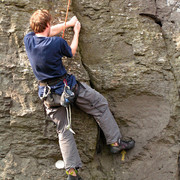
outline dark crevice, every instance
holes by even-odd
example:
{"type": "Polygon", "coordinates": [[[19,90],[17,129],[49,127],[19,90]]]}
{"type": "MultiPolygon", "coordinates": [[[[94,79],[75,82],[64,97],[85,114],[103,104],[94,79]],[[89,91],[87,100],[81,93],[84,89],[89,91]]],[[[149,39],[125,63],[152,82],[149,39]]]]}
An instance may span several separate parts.
{"type": "Polygon", "coordinates": [[[154,20],[156,24],[157,22],[158,26],[159,24],[161,28],[162,26],[161,18],[160,20],[157,16],[157,15],[146,13],[141,13],[138,15],[145,16],[146,16],[154,20]]]}
{"type": "Polygon", "coordinates": [[[97,154],[101,153],[103,148],[106,144],[106,140],[103,132],[99,126],[98,127],[98,135],[97,139],[96,152],[97,154]]]}
{"type": "Polygon", "coordinates": [[[94,88],[93,84],[91,80],[90,73],[90,71],[87,65],[84,63],[82,54],[80,45],[80,41],[79,44],[79,54],[81,57],[81,62],[83,67],[87,73],[89,77],[89,81],[90,87],[94,88]]]}
{"type": "Polygon", "coordinates": [[[154,20],[156,24],[160,25],[161,28],[162,26],[162,20],[158,17],[157,6],[157,0],[154,0],[155,8],[156,8],[155,13],[155,14],[146,13],[144,12],[145,13],[140,13],[139,15],[148,17],[154,20]]]}

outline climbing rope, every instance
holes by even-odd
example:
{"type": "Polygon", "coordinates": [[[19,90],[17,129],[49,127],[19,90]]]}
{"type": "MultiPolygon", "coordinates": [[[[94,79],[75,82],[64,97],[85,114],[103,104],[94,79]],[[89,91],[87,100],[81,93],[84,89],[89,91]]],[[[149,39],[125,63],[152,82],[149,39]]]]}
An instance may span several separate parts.
{"type": "MultiPolygon", "coordinates": [[[[70,130],[74,135],[76,133],[72,130],[71,125],[71,105],[70,104],[66,107],[67,117],[68,124],[66,128],[66,129],[70,130]]],[[[65,22],[65,26],[63,32],[62,38],[64,38],[64,37],[66,26],[67,19],[70,5],[70,0],[68,0],[67,10],[66,13],[65,22]]],[[[67,82],[68,81],[64,80],[65,86],[67,86],[67,82]]]]}
{"type": "Polygon", "coordinates": [[[63,32],[62,38],[64,38],[64,37],[66,26],[67,19],[70,5],[70,0],[68,0],[68,3],[66,13],[65,22],[65,26],[63,32]]]}

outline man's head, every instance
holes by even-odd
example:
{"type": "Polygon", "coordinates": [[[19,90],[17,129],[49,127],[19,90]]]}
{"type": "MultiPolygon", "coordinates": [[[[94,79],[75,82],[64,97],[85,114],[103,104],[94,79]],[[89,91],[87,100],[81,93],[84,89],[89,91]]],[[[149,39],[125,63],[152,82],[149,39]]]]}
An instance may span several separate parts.
{"type": "Polygon", "coordinates": [[[38,10],[34,12],[30,19],[30,25],[32,29],[35,33],[41,33],[45,31],[45,30],[48,26],[49,24],[50,26],[51,17],[50,13],[46,10],[38,10]]]}

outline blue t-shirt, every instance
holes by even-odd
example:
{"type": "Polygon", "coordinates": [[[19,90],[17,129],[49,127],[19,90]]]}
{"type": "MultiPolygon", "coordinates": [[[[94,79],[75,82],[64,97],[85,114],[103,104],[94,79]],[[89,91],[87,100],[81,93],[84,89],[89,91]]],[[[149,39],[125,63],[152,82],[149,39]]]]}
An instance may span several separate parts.
{"type": "MultiPolygon", "coordinates": [[[[53,78],[60,77],[66,74],[67,72],[64,67],[62,61],[62,57],[64,56],[68,57],[72,57],[72,52],[70,47],[67,43],[63,38],[54,36],[55,37],[40,37],[36,36],[34,32],[29,32],[24,38],[24,42],[27,54],[34,74],[37,79],[41,81],[44,80],[53,78]]],[[[67,77],[67,80],[68,84],[71,88],[76,84],[76,80],[74,76],[72,75],[67,77]]],[[[54,90],[56,93],[61,94],[63,90],[63,83],[58,83],[57,86],[53,86],[54,90]]],[[[43,88],[45,87],[39,87],[39,95],[40,97],[43,93],[43,88]]]]}

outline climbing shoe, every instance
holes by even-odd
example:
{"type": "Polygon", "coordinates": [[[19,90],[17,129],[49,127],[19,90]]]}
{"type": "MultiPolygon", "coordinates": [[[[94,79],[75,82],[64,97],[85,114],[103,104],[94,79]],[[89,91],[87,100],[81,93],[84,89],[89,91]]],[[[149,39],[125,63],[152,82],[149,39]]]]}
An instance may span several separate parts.
{"type": "Polygon", "coordinates": [[[72,176],[72,174],[71,174],[66,171],[66,173],[68,176],[67,180],[83,180],[79,175],[77,169],[75,169],[76,176],[72,176]]]}
{"type": "Polygon", "coordinates": [[[69,174],[67,180],[82,180],[82,179],[77,173],[77,176],[73,176],[69,174]]]}
{"type": "Polygon", "coordinates": [[[111,145],[110,149],[111,153],[115,153],[114,154],[119,152],[123,150],[128,150],[132,149],[135,145],[135,141],[132,139],[127,141],[119,139],[118,140],[118,146],[112,145],[111,145]]]}

